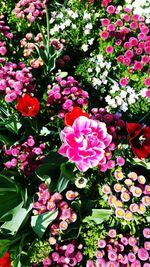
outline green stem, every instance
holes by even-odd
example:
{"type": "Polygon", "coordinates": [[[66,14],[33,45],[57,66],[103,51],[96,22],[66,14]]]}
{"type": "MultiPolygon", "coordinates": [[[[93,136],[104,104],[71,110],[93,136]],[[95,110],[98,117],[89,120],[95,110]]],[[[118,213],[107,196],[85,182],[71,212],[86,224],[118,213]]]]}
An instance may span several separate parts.
{"type": "Polygon", "coordinates": [[[49,51],[49,47],[50,35],[50,28],[49,17],[48,8],[46,4],[45,9],[46,7],[46,16],[47,30],[47,48],[49,51]]]}

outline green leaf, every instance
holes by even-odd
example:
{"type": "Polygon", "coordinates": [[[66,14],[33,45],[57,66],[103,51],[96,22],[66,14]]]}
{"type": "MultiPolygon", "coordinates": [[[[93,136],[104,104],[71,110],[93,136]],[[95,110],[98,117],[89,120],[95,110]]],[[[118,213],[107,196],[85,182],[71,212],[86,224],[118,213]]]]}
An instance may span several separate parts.
{"type": "Polygon", "coordinates": [[[17,118],[12,117],[14,118],[12,118],[8,121],[7,122],[6,124],[5,122],[5,127],[10,131],[13,133],[18,134],[19,129],[22,127],[22,124],[15,119],[17,118]]]}
{"type": "Polygon", "coordinates": [[[21,206],[23,206],[23,202],[21,203],[16,207],[10,211],[11,216],[12,214],[12,219],[9,221],[4,223],[1,227],[1,231],[4,235],[5,233],[8,234],[12,235],[16,234],[19,229],[26,219],[28,215],[32,208],[32,204],[30,204],[30,206],[26,209],[21,206]]]}
{"type": "Polygon", "coordinates": [[[101,224],[103,221],[108,220],[113,211],[110,209],[92,209],[92,214],[91,216],[87,216],[83,221],[83,222],[87,222],[87,223],[91,221],[93,221],[97,224],[101,224]]]}
{"type": "Polygon", "coordinates": [[[139,165],[144,167],[149,170],[150,170],[150,162],[147,162],[147,161],[143,159],[144,160],[141,160],[137,158],[134,158],[129,162],[133,165],[139,165]]]}
{"type": "Polygon", "coordinates": [[[13,179],[13,177],[9,178],[9,176],[5,176],[9,174],[8,173],[7,171],[4,171],[0,173],[0,221],[4,221],[4,219],[1,220],[1,218],[8,214],[9,211],[15,207],[20,203],[22,202],[21,191],[21,190],[18,185],[17,185],[13,179]]]}
{"type": "Polygon", "coordinates": [[[1,239],[0,242],[0,258],[2,258],[6,251],[7,252],[8,251],[10,244],[11,246],[11,241],[6,239],[1,239]]]}
{"type": "Polygon", "coordinates": [[[46,55],[45,51],[36,45],[35,46],[36,50],[40,58],[42,59],[46,66],[48,66],[48,59],[46,55]]]}
{"type": "Polygon", "coordinates": [[[31,217],[31,225],[35,233],[41,238],[42,238],[49,224],[57,218],[58,214],[58,209],[56,209],[56,210],[43,213],[44,214],[36,215],[31,217]]]}
{"type": "Polygon", "coordinates": [[[70,180],[73,180],[74,176],[73,172],[73,168],[74,168],[72,164],[68,163],[65,163],[61,164],[61,172],[58,182],[56,191],[60,193],[64,190],[65,190],[70,180]]]}

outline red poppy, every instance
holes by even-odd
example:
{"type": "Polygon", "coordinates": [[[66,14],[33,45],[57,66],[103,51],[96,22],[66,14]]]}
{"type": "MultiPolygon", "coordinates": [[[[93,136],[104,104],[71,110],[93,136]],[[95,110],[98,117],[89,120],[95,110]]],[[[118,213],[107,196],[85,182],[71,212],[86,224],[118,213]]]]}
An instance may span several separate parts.
{"type": "Polygon", "coordinates": [[[80,116],[84,116],[88,118],[89,118],[89,114],[85,112],[79,107],[74,107],[72,111],[67,113],[66,112],[64,124],[67,126],[72,126],[76,118],[78,118],[80,116]]]}
{"type": "Polygon", "coordinates": [[[11,267],[12,265],[11,264],[10,257],[10,253],[8,252],[6,252],[2,258],[0,260],[0,267],[11,267]]]}
{"type": "Polygon", "coordinates": [[[40,105],[38,99],[34,97],[33,98],[27,94],[26,93],[23,97],[19,98],[18,97],[18,102],[16,106],[16,109],[21,112],[23,116],[35,117],[39,111],[40,107],[40,105]]]}
{"type": "Polygon", "coordinates": [[[150,156],[150,127],[143,127],[139,124],[137,123],[126,123],[126,127],[129,135],[129,140],[131,148],[135,156],[139,158],[139,159],[146,158],[150,156]]]}

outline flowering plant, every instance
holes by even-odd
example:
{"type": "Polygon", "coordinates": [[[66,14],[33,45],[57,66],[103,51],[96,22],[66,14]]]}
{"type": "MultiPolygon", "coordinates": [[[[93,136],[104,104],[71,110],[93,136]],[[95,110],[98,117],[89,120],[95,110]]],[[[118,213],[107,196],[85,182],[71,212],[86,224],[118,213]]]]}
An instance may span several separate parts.
{"type": "Polygon", "coordinates": [[[63,267],[150,267],[150,184],[149,180],[150,160],[150,126],[149,122],[150,94],[149,62],[150,42],[149,20],[146,9],[142,8],[146,4],[131,0],[71,0],[67,1],[23,0],[7,1],[3,0],[0,6],[0,154],[1,158],[0,169],[0,267],[44,267],[48,266],[63,267]]]}

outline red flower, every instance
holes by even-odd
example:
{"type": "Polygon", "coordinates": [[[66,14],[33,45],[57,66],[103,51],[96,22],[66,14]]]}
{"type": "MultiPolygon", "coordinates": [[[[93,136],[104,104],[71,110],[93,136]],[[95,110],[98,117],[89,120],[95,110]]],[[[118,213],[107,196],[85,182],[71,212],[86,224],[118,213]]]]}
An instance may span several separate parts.
{"type": "Polygon", "coordinates": [[[129,135],[129,140],[131,148],[135,156],[139,158],[139,159],[146,158],[150,156],[150,127],[142,127],[140,124],[136,123],[126,123],[127,130],[129,135]]]}
{"type": "Polygon", "coordinates": [[[89,114],[85,112],[79,107],[74,107],[72,111],[67,113],[66,112],[64,124],[67,126],[72,126],[76,118],[78,118],[80,116],[84,116],[88,118],[89,118],[89,114]]]}
{"type": "Polygon", "coordinates": [[[11,264],[10,257],[10,253],[8,252],[6,252],[2,258],[0,260],[0,267],[11,267],[12,265],[11,264]]]}
{"type": "Polygon", "coordinates": [[[23,97],[19,98],[18,97],[18,102],[16,106],[16,109],[21,112],[23,116],[35,117],[39,111],[40,107],[40,105],[38,99],[34,97],[35,98],[33,98],[27,94],[26,93],[23,97]]]}

